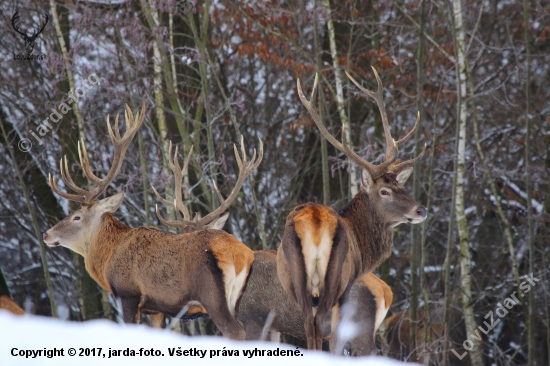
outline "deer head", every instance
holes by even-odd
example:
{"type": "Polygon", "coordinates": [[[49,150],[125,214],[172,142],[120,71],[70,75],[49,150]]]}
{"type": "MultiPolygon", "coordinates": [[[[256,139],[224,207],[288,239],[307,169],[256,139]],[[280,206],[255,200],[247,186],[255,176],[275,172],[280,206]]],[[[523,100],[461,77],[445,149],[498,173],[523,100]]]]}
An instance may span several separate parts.
{"type": "Polygon", "coordinates": [[[12,18],[12,26],[17,33],[21,35],[21,36],[25,42],[25,49],[27,54],[31,54],[34,48],[34,44],[38,36],[41,34],[48,22],[49,18],[47,13],[44,13],[44,17],[45,21],[44,22],[39,30],[33,30],[33,33],[29,36],[26,29],[24,32],[20,31],[20,27],[16,25],[17,21],[20,17],[18,11],[16,11],[12,18]]]}
{"type": "Polygon", "coordinates": [[[197,212],[191,220],[191,214],[188,208],[184,205],[181,190],[184,174],[186,174],[193,150],[192,146],[182,168],[178,162],[178,148],[176,148],[172,158],[172,143],[170,140],[169,151],[169,165],[174,175],[174,198],[173,202],[162,198],[155,188],[152,187],[158,199],[167,205],[175,208],[177,220],[167,220],[162,217],[159,210],[158,205],[156,205],[156,212],[159,219],[165,226],[182,228],[184,232],[191,232],[205,228],[221,230],[227,220],[229,213],[222,215],[236,198],[245,180],[253,171],[257,169],[263,158],[263,144],[260,138],[259,140],[260,145],[258,158],[256,158],[256,149],[254,149],[251,161],[248,163],[246,155],[243,136],[240,137],[242,159],[235,144],[234,151],[239,170],[239,174],[235,185],[227,199],[223,198],[214,180],[212,181],[220,203],[219,207],[204,217],[202,217],[197,212]]]}
{"type": "Polygon", "coordinates": [[[124,197],[124,192],[120,192],[110,197],[97,201],[96,199],[119,174],[125,153],[137,131],[143,122],[145,111],[145,103],[143,103],[141,111],[134,116],[130,108],[126,105],[125,117],[126,125],[126,132],[123,137],[120,136],[118,123],[119,118],[118,114],[115,120],[115,133],[111,127],[109,116],[107,116],[107,124],[110,137],[114,147],[113,163],[106,177],[102,179],[98,178],[92,171],[84,143],[78,145],[78,151],[81,167],[86,178],[96,187],[92,190],[87,191],[77,186],[71,178],[66,157],[60,160],[60,170],[62,179],[66,186],[78,194],[69,194],[61,191],[50,173],[49,182],[53,191],[59,195],[72,201],[80,202],[81,206],[49,230],[43,235],[44,241],[48,246],[53,247],[60,245],[67,247],[83,256],[90,240],[101,224],[103,215],[117,210],[124,197]]]}
{"type": "Polygon", "coordinates": [[[411,138],[418,125],[420,115],[418,114],[415,125],[407,135],[397,142],[392,138],[387,116],[383,101],[383,86],[378,74],[373,66],[374,73],[378,84],[377,92],[373,92],[364,88],[346,72],[351,81],[366,95],[374,98],[380,110],[386,142],[386,160],[378,166],[370,163],[362,158],[346,145],[344,129],[342,127],[342,139],[341,143],[330,134],[325,127],[312,103],[315,97],[319,77],[316,75],[310,100],[305,97],[298,78],[298,92],[300,99],[309,112],[322,135],[335,147],[342,152],[351,160],[361,167],[361,191],[367,195],[369,204],[374,205],[385,221],[390,227],[394,227],[402,223],[409,222],[414,224],[422,222],[426,216],[426,209],[415,201],[405,190],[404,185],[413,170],[413,165],[422,158],[426,149],[426,144],[418,157],[402,162],[396,160],[398,155],[398,147],[411,138]]]}

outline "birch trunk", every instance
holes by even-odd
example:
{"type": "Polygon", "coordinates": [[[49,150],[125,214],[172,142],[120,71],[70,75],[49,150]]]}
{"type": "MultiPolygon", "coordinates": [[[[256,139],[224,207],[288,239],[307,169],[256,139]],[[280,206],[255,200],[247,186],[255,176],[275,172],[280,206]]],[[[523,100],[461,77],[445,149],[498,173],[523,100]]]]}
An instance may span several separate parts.
{"type": "MultiPolygon", "coordinates": [[[[343,92],[343,85],[342,76],[339,64],[336,46],[334,26],[331,16],[331,11],[330,0],[324,0],[325,8],[327,15],[327,26],[330,48],[331,56],[333,64],[336,86],[336,100],[338,113],[344,130],[347,144],[352,148],[351,129],[350,123],[345,111],[343,92]]],[[[358,193],[358,189],[356,173],[356,164],[350,161],[349,166],[349,191],[352,198],[358,193]]]]}
{"type": "MultiPolygon", "coordinates": [[[[530,152],[531,127],[530,118],[530,73],[531,54],[529,26],[529,14],[528,10],[529,2],[525,0],[523,2],[524,31],[526,59],[526,74],[525,97],[526,103],[525,118],[526,122],[525,153],[525,164],[526,186],[528,221],[529,264],[529,273],[535,273],[535,256],[534,233],[534,227],[532,207],[532,192],[530,170],[530,161],[531,157],[530,152]]],[[[535,299],[534,295],[535,291],[529,291],[529,306],[527,327],[528,335],[528,366],[535,365],[536,360],[535,327],[535,299]]]]}
{"type": "MultiPolygon", "coordinates": [[[[330,189],[328,155],[327,140],[320,136],[321,142],[322,175],[323,189],[323,205],[330,205],[330,189]]],[[[314,20],[314,38],[316,57],[316,73],[320,73],[322,68],[322,52],[319,37],[317,17],[315,15],[314,20]]],[[[319,116],[323,122],[324,120],[324,105],[322,101],[323,99],[323,92],[322,88],[319,88],[318,98],[319,112],[319,116]]],[[[317,1],[315,1],[314,9],[317,9],[317,1]]]]}
{"type": "MultiPolygon", "coordinates": [[[[459,261],[461,273],[461,297],[466,329],[466,334],[475,334],[476,325],[472,303],[471,276],[471,256],[469,242],[468,224],[465,213],[465,201],[464,190],[465,182],[464,171],[466,151],[466,125],[467,113],[466,109],[467,105],[466,95],[467,82],[465,46],[465,33],[463,24],[461,0],[454,0],[453,5],[454,30],[456,61],[455,67],[456,71],[458,103],[457,104],[457,121],[458,125],[457,132],[457,148],[455,161],[456,169],[456,194],[455,209],[459,240],[460,256],[459,261]]],[[[469,350],[472,363],[475,366],[479,366],[483,365],[481,354],[481,346],[479,342],[473,342],[473,348],[469,350]]]]}
{"type": "MultiPolygon", "coordinates": [[[[154,87],[155,109],[155,114],[161,142],[162,150],[163,173],[166,178],[167,176],[165,190],[166,194],[165,198],[171,200],[170,194],[167,192],[172,192],[172,188],[168,178],[171,177],[172,173],[168,162],[169,144],[167,123],[164,111],[164,100],[162,90],[162,60],[159,43],[155,35],[152,40],[153,44],[153,79],[154,87]]],[[[159,17],[158,10],[154,8],[152,3],[148,3],[148,8],[143,10],[149,12],[152,18],[154,24],[153,33],[154,33],[159,24],[159,17]]],[[[166,207],[167,211],[167,216],[169,220],[175,220],[175,213],[172,207],[166,207]]],[[[168,231],[175,231],[175,228],[169,228],[168,231]]]]}

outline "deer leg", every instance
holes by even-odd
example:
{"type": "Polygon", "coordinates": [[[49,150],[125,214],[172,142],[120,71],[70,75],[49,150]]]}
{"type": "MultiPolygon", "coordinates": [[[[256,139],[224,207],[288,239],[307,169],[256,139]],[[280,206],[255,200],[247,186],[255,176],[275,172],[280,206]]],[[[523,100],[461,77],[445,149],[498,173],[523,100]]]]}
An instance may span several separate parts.
{"type": "Polygon", "coordinates": [[[339,303],[332,308],[331,321],[331,334],[329,342],[329,349],[332,354],[337,354],[341,353],[338,341],[337,325],[338,325],[340,318],[340,308],[339,303]]]}
{"type": "Polygon", "coordinates": [[[246,333],[246,340],[259,340],[261,337],[263,329],[263,327],[259,325],[252,321],[246,321],[244,324],[244,329],[246,333]]]}
{"type": "Polygon", "coordinates": [[[270,341],[271,341],[275,343],[280,343],[280,332],[273,330],[271,331],[270,332],[270,341]]]}
{"type": "Polygon", "coordinates": [[[158,329],[161,329],[163,325],[164,319],[164,314],[162,313],[158,313],[156,314],[149,314],[148,316],[150,323],[151,327],[158,329]]]}
{"type": "Polygon", "coordinates": [[[307,346],[309,350],[316,350],[317,348],[316,337],[316,331],[315,316],[314,316],[311,308],[308,308],[305,312],[305,327],[307,342],[307,346]]]}
{"type": "Polygon", "coordinates": [[[222,333],[225,336],[235,340],[245,340],[246,336],[246,333],[242,326],[237,322],[230,312],[222,290],[219,296],[209,296],[204,299],[200,299],[200,303],[204,306],[212,320],[222,333]],[[224,299],[221,301],[217,300],[219,299],[224,299]]]}
{"type": "Polygon", "coordinates": [[[322,351],[322,345],[324,337],[324,330],[325,326],[326,312],[322,311],[317,313],[314,320],[315,320],[315,349],[322,351]]]}
{"type": "Polygon", "coordinates": [[[123,316],[123,321],[128,324],[139,324],[140,316],[139,306],[140,302],[140,297],[122,297],[121,300],[123,316]]]}

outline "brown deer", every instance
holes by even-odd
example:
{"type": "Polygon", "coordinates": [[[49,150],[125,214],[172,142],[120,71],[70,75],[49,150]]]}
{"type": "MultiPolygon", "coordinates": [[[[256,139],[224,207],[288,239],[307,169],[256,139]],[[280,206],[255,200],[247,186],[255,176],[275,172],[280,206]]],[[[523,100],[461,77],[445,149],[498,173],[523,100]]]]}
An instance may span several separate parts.
{"type": "Polygon", "coordinates": [[[13,314],[17,315],[21,315],[25,314],[25,312],[10,296],[6,295],[0,295],[0,309],[3,309],[8,311],[13,314]]]}
{"type": "MultiPolygon", "coordinates": [[[[254,251],[254,259],[247,278],[242,293],[238,293],[228,301],[235,310],[235,317],[244,327],[247,340],[257,340],[262,338],[263,333],[267,331],[284,333],[299,338],[305,339],[304,316],[297,303],[290,298],[283,288],[277,274],[277,256],[276,251],[268,250],[254,251]],[[275,314],[272,322],[268,322],[271,313],[275,314]],[[264,329],[268,323],[268,329],[264,329]]],[[[385,317],[393,298],[393,294],[386,284],[370,272],[357,280],[350,292],[350,303],[355,306],[356,310],[352,320],[360,325],[358,334],[351,341],[352,348],[360,355],[370,355],[374,347],[374,335],[385,317]]],[[[197,215],[192,221],[190,211],[184,204],[181,189],[183,177],[187,170],[192,150],[181,168],[177,162],[177,148],[173,160],[169,160],[170,166],[175,178],[173,202],[162,198],[158,192],[153,188],[159,200],[163,201],[166,205],[175,207],[178,215],[177,220],[165,220],[156,207],[157,215],[161,222],[170,227],[177,227],[187,231],[199,217],[197,215]]],[[[208,311],[200,302],[194,301],[187,304],[188,310],[181,318],[185,320],[191,320],[208,316],[208,311]]],[[[228,213],[210,223],[220,229],[222,229],[228,217],[228,213]]],[[[162,319],[154,318],[152,326],[161,327],[162,319]]],[[[329,339],[331,331],[330,327],[325,329],[324,338],[329,339]]],[[[238,191],[234,190],[227,201],[232,201],[238,191]]],[[[224,202],[216,186],[215,188],[221,201],[224,202]]],[[[236,152],[238,164],[240,168],[242,164],[236,152]]]]}
{"type": "MultiPolygon", "coordinates": [[[[442,365],[444,357],[447,357],[447,364],[451,366],[468,366],[472,364],[468,353],[462,360],[449,350],[447,356],[442,352],[444,336],[444,310],[443,303],[430,304],[430,327],[426,323],[425,311],[421,308],[418,309],[417,320],[416,346],[410,336],[410,310],[402,310],[384,319],[385,331],[385,337],[388,347],[388,356],[400,360],[412,362],[420,362],[427,364],[442,365]],[[417,361],[411,358],[414,350],[418,358],[417,361]]],[[[453,305],[450,310],[449,327],[449,349],[454,349],[458,355],[462,355],[465,351],[463,344],[464,340],[468,339],[463,320],[465,315],[453,305]]]]}
{"type": "MultiPolygon", "coordinates": [[[[64,246],[84,256],[87,271],[102,287],[121,299],[124,322],[137,324],[141,313],[162,313],[175,317],[189,302],[198,301],[208,311],[214,322],[225,336],[235,339],[244,339],[246,333],[232,315],[234,310],[230,303],[232,298],[243,289],[238,280],[247,277],[253,258],[253,252],[233,236],[220,230],[209,228],[208,224],[222,214],[230,202],[222,200],[222,206],[207,216],[190,223],[194,231],[181,234],[170,233],[154,227],[130,228],[116,219],[112,214],[122,203],[124,193],[120,192],[102,200],[95,200],[118,175],[126,151],[132,139],[143,121],[145,110],[145,104],[135,118],[130,109],[126,107],[126,134],[121,138],[118,129],[118,115],[116,120],[114,134],[107,116],[108,131],[114,146],[113,165],[105,178],[100,179],[92,173],[84,143],[79,151],[80,164],[86,178],[97,186],[90,192],[77,186],[71,179],[66,159],[61,164],[61,175],[65,185],[78,194],[69,194],[61,192],[50,174],[50,185],[58,195],[81,203],[80,207],[44,234],[44,241],[51,247],[64,246]]],[[[253,159],[248,165],[244,156],[234,193],[239,191],[245,178],[257,167],[263,156],[262,147],[258,160],[253,159]]]]}
{"type": "MultiPolygon", "coordinates": [[[[396,142],[392,137],[383,101],[383,87],[377,72],[373,68],[378,84],[378,90],[374,92],[364,89],[348,74],[350,80],[367,95],[374,98],[380,110],[386,141],[386,161],[376,166],[363,159],[347,146],[343,132],[341,144],[325,128],[312,102],[315,98],[318,77],[316,76],[310,100],[305,98],[298,79],[297,83],[299,97],[324,137],[334,146],[362,168],[360,191],[345,208],[338,212],[327,206],[310,203],[299,205],[288,215],[282,240],[277,255],[278,275],[287,293],[299,304],[305,316],[305,327],[309,349],[321,349],[326,315],[332,309],[342,305],[347,297],[351,286],[359,275],[371,271],[390,255],[393,242],[393,228],[402,223],[409,222],[414,224],[422,222],[426,216],[426,209],[420,205],[408,194],[403,186],[413,170],[413,166],[424,154],[426,145],[418,157],[404,162],[396,161],[399,146],[411,137],[419,122],[419,116],[413,129],[402,139],[396,142]]],[[[338,342],[334,336],[330,342],[338,342]]],[[[334,325],[339,321],[333,317],[334,325]]]]}
{"type": "MultiPolygon", "coordinates": [[[[264,250],[253,253],[255,257],[245,289],[240,299],[236,312],[236,317],[244,326],[246,333],[246,339],[253,340],[262,338],[262,334],[267,330],[287,334],[300,339],[306,339],[306,334],[304,326],[304,315],[300,307],[285,291],[277,275],[277,256],[276,251],[264,250]],[[270,324],[268,318],[272,311],[274,316],[270,324]],[[267,323],[268,329],[264,329],[267,323]]],[[[370,272],[358,278],[350,289],[349,303],[356,308],[352,320],[357,327],[357,333],[350,341],[351,349],[358,355],[370,355],[375,348],[374,337],[378,329],[385,317],[392,302],[393,294],[388,285],[370,272]]],[[[330,326],[323,330],[323,339],[331,339],[331,331],[330,326]]],[[[330,312],[325,323],[330,324],[330,312]]]]}

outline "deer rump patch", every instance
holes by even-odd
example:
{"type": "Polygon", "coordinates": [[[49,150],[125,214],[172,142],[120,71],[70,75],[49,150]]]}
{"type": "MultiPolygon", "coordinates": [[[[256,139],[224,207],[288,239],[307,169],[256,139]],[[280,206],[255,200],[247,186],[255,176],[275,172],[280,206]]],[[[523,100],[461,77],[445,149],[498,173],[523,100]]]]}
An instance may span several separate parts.
{"type": "Polygon", "coordinates": [[[229,236],[219,237],[212,241],[210,245],[211,250],[217,260],[217,264],[223,274],[224,289],[227,303],[230,312],[234,317],[236,304],[242,292],[247,280],[254,257],[253,251],[234,237],[229,236]]]}
{"type": "Polygon", "coordinates": [[[301,243],[302,251],[304,258],[304,263],[308,280],[307,287],[310,290],[313,297],[320,297],[320,288],[324,287],[324,281],[332,249],[334,235],[338,224],[337,220],[326,208],[319,206],[310,206],[302,209],[293,219],[295,231],[301,243]]]}
{"type": "Polygon", "coordinates": [[[387,284],[371,273],[369,273],[362,276],[360,280],[366,288],[370,291],[374,298],[377,304],[376,308],[375,321],[375,331],[377,330],[383,321],[386,316],[390,306],[393,300],[393,293],[387,284]]]}

